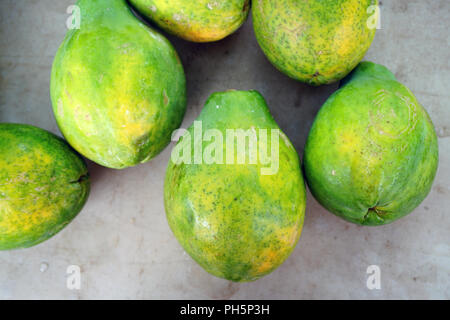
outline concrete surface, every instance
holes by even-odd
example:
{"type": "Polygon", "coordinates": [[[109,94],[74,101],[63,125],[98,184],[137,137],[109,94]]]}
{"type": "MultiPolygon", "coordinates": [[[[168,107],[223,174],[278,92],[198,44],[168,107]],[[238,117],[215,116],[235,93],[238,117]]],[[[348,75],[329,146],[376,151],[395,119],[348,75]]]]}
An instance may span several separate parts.
{"type": "MultiPolygon", "coordinates": [[[[432,191],[426,200],[409,216],[390,225],[375,228],[361,227],[347,223],[328,213],[309,195],[304,230],[299,243],[292,255],[281,267],[267,277],[252,283],[236,284],[210,276],[186,255],[168,228],[163,207],[163,180],[172,145],[151,162],[131,169],[116,172],[90,163],[93,185],[89,202],[74,222],[52,239],[34,248],[0,253],[0,299],[28,298],[87,299],[94,298],[157,299],[161,298],[226,299],[280,299],[318,298],[341,299],[395,299],[428,298],[450,299],[450,163],[450,75],[450,2],[446,0],[423,1],[419,0],[382,0],[382,25],[366,58],[389,67],[416,95],[429,112],[438,132],[440,149],[440,166],[432,191]],[[81,290],[69,290],[66,286],[66,271],[69,264],[81,267],[81,290]],[[379,265],[381,272],[381,290],[368,290],[366,269],[370,265],[379,265]]],[[[335,89],[336,85],[313,88],[291,80],[274,69],[257,47],[250,19],[238,32],[221,42],[210,44],[193,44],[169,37],[178,50],[184,63],[188,80],[189,100],[188,110],[183,126],[187,127],[198,115],[206,99],[212,92],[229,89],[257,89],[266,97],[275,118],[301,154],[308,130],[319,107],[335,89]]],[[[49,77],[53,57],[65,34],[66,9],[72,0],[1,0],[0,5],[0,121],[29,123],[59,133],[52,114],[49,96],[49,77]]]]}

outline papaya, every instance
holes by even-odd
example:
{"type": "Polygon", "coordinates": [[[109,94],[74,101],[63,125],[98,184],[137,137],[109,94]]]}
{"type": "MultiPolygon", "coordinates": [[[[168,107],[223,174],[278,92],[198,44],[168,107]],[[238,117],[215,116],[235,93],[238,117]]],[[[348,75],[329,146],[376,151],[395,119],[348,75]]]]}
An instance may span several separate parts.
{"type": "Polygon", "coordinates": [[[362,59],[372,43],[375,33],[378,19],[377,0],[332,0],[310,1],[286,0],[254,0],[252,12],[255,35],[260,46],[270,62],[279,70],[292,78],[314,86],[333,83],[345,77],[362,59]]]}
{"type": "Polygon", "coordinates": [[[6,250],[31,247],[51,238],[73,220],[82,209],[88,197],[90,188],[90,179],[85,162],[65,141],[49,132],[32,126],[19,124],[0,123],[0,250],[6,250]]]}
{"type": "Polygon", "coordinates": [[[221,40],[235,31],[244,23],[248,16],[250,5],[250,0],[198,0],[194,1],[186,0],[130,0],[130,3],[134,6],[137,11],[152,21],[166,31],[186,40],[194,42],[209,42],[221,40]]]}
{"type": "Polygon", "coordinates": [[[186,82],[183,67],[176,52],[167,39],[157,32],[142,23],[134,16],[125,0],[80,0],[77,4],[80,9],[80,28],[69,30],[55,57],[52,69],[50,90],[54,113],[59,127],[64,136],[74,149],[94,162],[110,168],[121,169],[148,161],[161,152],[169,144],[172,131],[181,124],[186,108],[186,82]]]}
{"type": "Polygon", "coordinates": [[[255,280],[273,271],[287,259],[299,239],[303,225],[306,199],[304,182],[296,150],[271,116],[264,98],[257,91],[230,91],[215,93],[208,99],[199,117],[180,139],[172,151],[172,155],[167,169],[164,188],[165,209],[169,225],[181,245],[192,258],[208,272],[215,276],[238,282],[255,280]]]}
{"type": "Polygon", "coordinates": [[[410,213],[424,200],[431,188],[438,166],[438,147],[437,138],[433,124],[426,111],[420,104],[409,89],[397,81],[394,75],[383,66],[369,62],[362,62],[342,83],[342,87],[327,100],[320,110],[313,124],[306,143],[304,154],[304,168],[307,182],[313,195],[326,209],[348,221],[361,225],[376,226],[390,223],[410,213]]]}

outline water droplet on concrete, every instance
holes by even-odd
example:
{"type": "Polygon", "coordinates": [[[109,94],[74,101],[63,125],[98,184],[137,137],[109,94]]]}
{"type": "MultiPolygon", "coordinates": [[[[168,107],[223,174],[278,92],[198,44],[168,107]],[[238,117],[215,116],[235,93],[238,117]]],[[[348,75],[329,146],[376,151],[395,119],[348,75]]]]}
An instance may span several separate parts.
{"type": "Polygon", "coordinates": [[[46,272],[49,266],[50,265],[46,262],[42,262],[40,266],[40,272],[42,273],[46,272]]]}

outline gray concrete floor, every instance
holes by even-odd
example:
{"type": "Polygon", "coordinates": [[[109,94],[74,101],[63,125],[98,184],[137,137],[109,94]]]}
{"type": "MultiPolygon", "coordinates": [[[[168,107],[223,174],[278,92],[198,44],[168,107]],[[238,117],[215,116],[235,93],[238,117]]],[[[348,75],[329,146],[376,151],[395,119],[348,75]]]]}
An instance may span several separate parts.
{"type": "MultiPolygon", "coordinates": [[[[361,227],[347,223],[328,213],[309,195],[304,230],[298,245],[290,258],[277,270],[263,279],[251,283],[237,284],[215,278],[205,272],[185,254],[168,228],[163,207],[163,180],[172,145],[159,156],[149,163],[122,171],[115,171],[89,163],[93,182],[90,200],[82,212],[66,229],[50,240],[34,248],[0,253],[0,299],[17,298],[40,298],[87,299],[94,298],[157,299],[161,298],[226,299],[297,299],[301,298],[356,299],[433,298],[450,299],[450,182],[450,109],[448,105],[450,94],[450,2],[446,0],[382,0],[382,25],[365,59],[388,66],[403,83],[411,89],[430,114],[439,136],[440,166],[432,191],[426,200],[409,216],[390,225],[375,228],[361,227]],[[81,290],[68,290],[66,286],[66,270],[69,265],[80,265],[82,273],[81,290]],[[378,265],[381,270],[381,290],[368,290],[366,286],[368,265],[378,265]]],[[[250,19],[237,33],[220,42],[211,44],[195,44],[169,37],[182,58],[188,79],[189,103],[183,126],[187,127],[197,116],[211,92],[229,89],[257,89],[266,97],[274,117],[301,154],[307,134],[317,111],[337,85],[312,88],[287,78],[272,67],[258,48],[250,19]]],[[[49,78],[53,57],[65,34],[66,8],[74,2],[70,0],[0,0],[0,121],[29,123],[59,134],[51,109],[49,94],[49,78]]]]}

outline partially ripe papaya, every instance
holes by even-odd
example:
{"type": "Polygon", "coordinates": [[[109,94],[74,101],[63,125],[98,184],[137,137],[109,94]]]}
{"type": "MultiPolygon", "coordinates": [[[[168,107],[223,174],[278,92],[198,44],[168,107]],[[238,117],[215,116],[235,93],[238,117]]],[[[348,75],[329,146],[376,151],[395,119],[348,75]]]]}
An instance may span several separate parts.
{"type": "Polygon", "coordinates": [[[271,116],[264,98],[257,91],[231,91],[212,94],[198,119],[186,132],[173,150],[166,174],[164,197],[168,222],[177,239],[190,256],[211,274],[233,281],[248,281],[255,280],[273,271],[285,261],[293,250],[299,239],[303,225],[306,201],[305,187],[296,150],[271,116]],[[201,126],[203,134],[199,131],[201,126]]]}
{"type": "Polygon", "coordinates": [[[328,84],[339,80],[346,76],[362,59],[372,43],[377,25],[378,13],[377,0],[324,0],[316,1],[282,0],[254,0],[252,9],[254,29],[258,42],[266,56],[273,65],[291,78],[313,85],[328,84]]]}
{"type": "Polygon", "coordinates": [[[84,161],[65,141],[49,132],[29,125],[0,123],[0,250],[27,248],[38,244],[52,237],[70,223],[82,209],[88,197],[90,188],[90,181],[88,171],[84,161]]]}
{"type": "Polygon", "coordinates": [[[94,162],[107,167],[120,169],[136,165],[150,160],[162,151],[170,141],[171,134],[181,123],[186,109],[186,81],[182,65],[176,52],[167,39],[157,32],[140,22],[130,10],[126,0],[80,0],[77,4],[80,9],[81,24],[79,29],[69,30],[55,57],[52,70],[50,90],[54,113],[59,127],[67,141],[80,153],[94,162]]]}
{"type": "Polygon", "coordinates": [[[407,87],[398,82],[394,75],[385,66],[363,61],[342,83],[342,87],[327,100],[320,110],[313,124],[305,147],[304,158],[304,168],[308,184],[313,195],[327,209],[343,219],[357,224],[375,226],[390,223],[410,213],[425,199],[431,188],[438,166],[438,141],[433,124],[426,111],[407,87]]]}
{"type": "Polygon", "coordinates": [[[220,40],[237,30],[246,20],[249,12],[250,4],[250,0],[143,0],[130,0],[134,7],[142,14],[154,22],[160,27],[168,32],[186,40],[197,42],[210,42],[220,40]]]}

